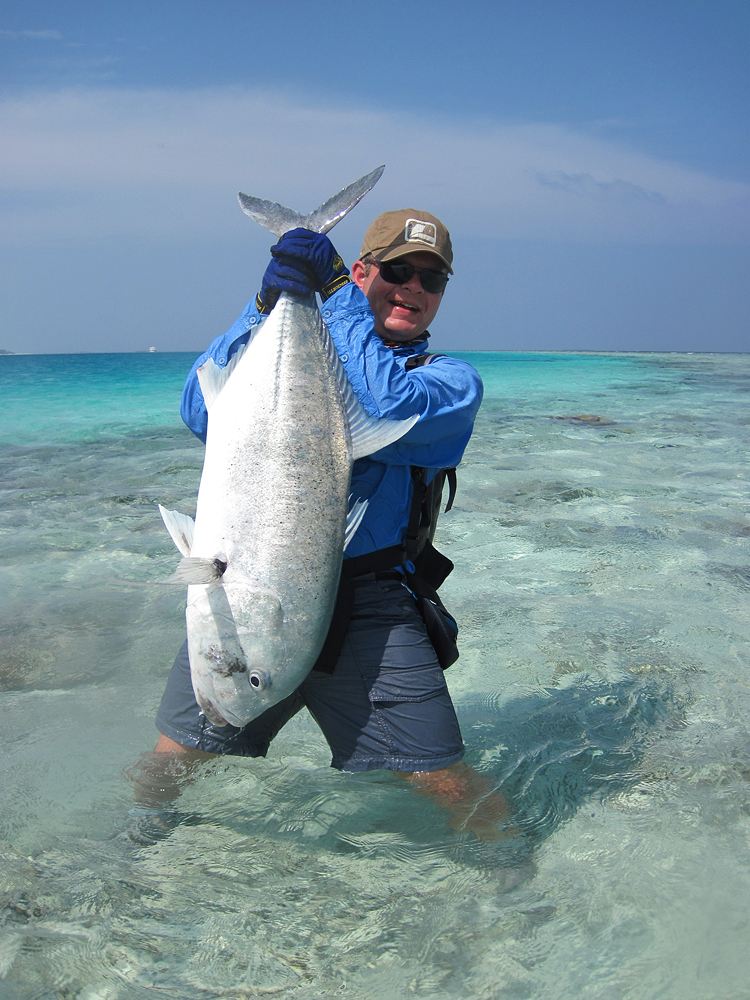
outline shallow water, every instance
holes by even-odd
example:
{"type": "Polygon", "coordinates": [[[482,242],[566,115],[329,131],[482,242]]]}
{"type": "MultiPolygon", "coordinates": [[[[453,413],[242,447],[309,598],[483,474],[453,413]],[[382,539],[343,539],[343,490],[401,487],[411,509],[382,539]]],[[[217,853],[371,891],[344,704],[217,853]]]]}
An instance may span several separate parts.
{"type": "Polygon", "coordinates": [[[438,543],[458,566],[442,592],[461,624],[461,659],[447,674],[472,764],[495,780],[512,804],[520,835],[492,846],[450,832],[440,811],[387,774],[343,775],[331,770],[326,746],[313,723],[302,713],[279,735],[266,761],[224,760],[203,767],[178,801],[182,821],[159,843],[138,847],[124,837],[133,792],[124,773],[155,740],[153,716],[184,627],[184,594],[149,582],[167,578],[178,558],[154,504],[193,511],[203,449],[178,422],[179,392],[193,355],[0,357],[0,573],[0,692],[4,735],[0,779],[0,997],[72,1000],[178,997],[524,998],[733,1000],[750,996],[747,940],[750,915],[750,613],[748,466],[750,355],[470,355],[485,379],[486,399],[460,474],[455,510],[441,520],[438,543]]]}

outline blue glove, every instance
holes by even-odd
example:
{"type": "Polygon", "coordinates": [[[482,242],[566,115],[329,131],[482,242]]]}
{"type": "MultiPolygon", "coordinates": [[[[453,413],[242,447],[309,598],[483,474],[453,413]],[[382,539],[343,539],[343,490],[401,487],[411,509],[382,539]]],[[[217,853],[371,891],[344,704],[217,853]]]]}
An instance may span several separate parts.
{"type": "Polygon", "coordinates": [[[350,280],[349,271],[326,235],[299,228],[283,235],[279,242],[271,248],[272,259],[264,275],[261,290],[255,302],[261,312],[270,312],[281,291],[302,295],[315,291],[320,292],[324,301],[350,280]]]}

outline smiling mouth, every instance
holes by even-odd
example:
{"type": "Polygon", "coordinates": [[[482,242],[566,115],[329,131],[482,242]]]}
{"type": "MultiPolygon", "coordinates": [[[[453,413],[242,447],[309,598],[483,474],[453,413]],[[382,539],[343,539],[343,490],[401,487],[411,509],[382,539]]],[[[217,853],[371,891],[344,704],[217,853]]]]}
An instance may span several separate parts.
{"type": "Polygon", "coordinates": [[[411,312],[419,312],[419,307],[415,305],[401,301],[392,301],[392,305],[395,307],[405,309],[411,312]]]}

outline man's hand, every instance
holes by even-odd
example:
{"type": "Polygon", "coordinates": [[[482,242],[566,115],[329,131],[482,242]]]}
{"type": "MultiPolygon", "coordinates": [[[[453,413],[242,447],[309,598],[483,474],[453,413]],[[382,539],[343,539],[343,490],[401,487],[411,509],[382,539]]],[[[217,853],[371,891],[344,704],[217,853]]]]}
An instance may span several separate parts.
{"type": "Polygon", "coordinates": [[[256,304],[261,312],[269,312],[275,303],[281,291],[302,295],[315,291],[320,292],[324,300],[349,281],[349,271],[326,235],[299,228],[286,233],[271,249],[272,259],[267,268],[256,304]]]}

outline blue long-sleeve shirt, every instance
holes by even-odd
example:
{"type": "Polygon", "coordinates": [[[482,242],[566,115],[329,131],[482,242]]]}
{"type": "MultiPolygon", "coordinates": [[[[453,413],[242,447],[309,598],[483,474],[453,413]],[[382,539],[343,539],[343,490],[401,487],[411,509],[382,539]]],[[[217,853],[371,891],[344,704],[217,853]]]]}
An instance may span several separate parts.
{"type": "MultiPolygon", "coordinates": [[[[349,558],[401,543],[408,520],[412,493],[411,464],[428,468],[428,482],[438,469],[458,466],[470,437],[484,389],[477,371],[468,363],[445,356],[435,357],[429,364],[406,370],[406,362],[411,356],[426,353],[427,338],[389,348],[374,330],[374,317],[364,293],[353,283],[348,283],[323,304],[322,313],[348,377],[363,406],[370,414],[400,420],[419,412],[421,418],[399,441],[353,464],[351,495],[370,501],[362,522],[345,554],[349,558]]],[[[216,339],[193,365],[182,394],[181,416],[188,427],[205,443],[208,417],[196,369],[211,357],[222,368],[264,319],[252,301],[226,334],[216,339]]]]}

